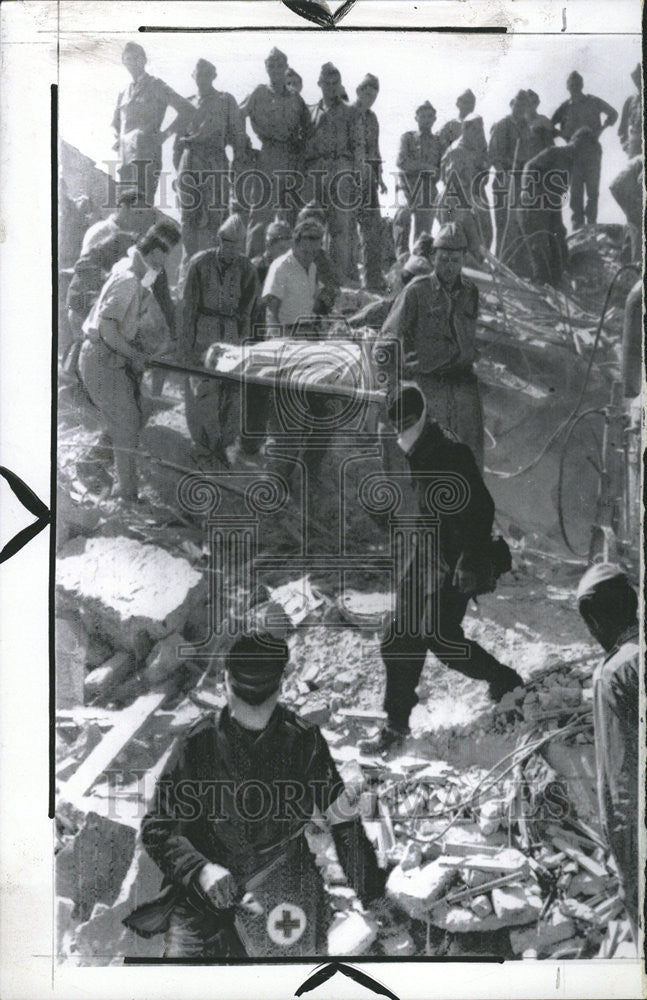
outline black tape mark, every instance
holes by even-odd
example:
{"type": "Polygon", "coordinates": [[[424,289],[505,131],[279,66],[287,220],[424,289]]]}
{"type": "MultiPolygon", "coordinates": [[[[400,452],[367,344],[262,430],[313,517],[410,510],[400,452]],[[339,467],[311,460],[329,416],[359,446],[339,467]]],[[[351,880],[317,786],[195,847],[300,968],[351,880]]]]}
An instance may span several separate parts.
{"type": "Polygon", "coordinates": [[[17,533],[0,551],[0,564],[13,556],[25,545],[42,530],[46,527],[50,520],[50,512],[48,508],[27,485],[15,473],[0,465],[0,474],[7,482],[15,496],[26,509],[36,517],[35,521],[17,533]]]}
{"type": "Polygon", "coordinates": [[[400,1000],[395,994],[376,980],[354,967],[338,962],[331,962],[317,969],[294,993],[298,997],[319,987],[329,980],[338,972],[346,976],[373,993],[394,1000],[400,1000]]]}
{"type": "Polygon", "coordinates": [[[321,27],[333,28],[345,17],[355,4],[357,0],[347,0],[332,14],[325,0],[283,0],[284,4],[295,13],[321,27]]]}

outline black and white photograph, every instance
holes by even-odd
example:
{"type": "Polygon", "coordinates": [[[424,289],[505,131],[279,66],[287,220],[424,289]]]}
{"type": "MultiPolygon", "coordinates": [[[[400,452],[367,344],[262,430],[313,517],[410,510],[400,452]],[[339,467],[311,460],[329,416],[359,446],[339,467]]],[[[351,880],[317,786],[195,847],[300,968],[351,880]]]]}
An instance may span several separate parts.
{"type": "Polygon", "coordinates": [[[640,3],[407,3],[53,2],[31,0],[3,7],[2,220],[2,502],[3,744],[3,810],[6,955],[15,939],[23,970],[4,973],[4,997],[285,997],[638,996],[644,959],[644,699],[642,659],[643,247],[643,77],[640,3]],[[38,865],[30,863],[31,836],[39,836],[38,865]]]}

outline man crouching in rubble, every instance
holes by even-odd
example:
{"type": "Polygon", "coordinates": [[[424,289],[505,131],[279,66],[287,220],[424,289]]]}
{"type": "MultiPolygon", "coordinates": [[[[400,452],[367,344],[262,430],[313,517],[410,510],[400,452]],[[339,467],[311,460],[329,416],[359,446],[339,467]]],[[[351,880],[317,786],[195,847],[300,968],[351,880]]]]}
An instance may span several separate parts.
{"type": "Polygon", "coordinates": [[[176,749],[157,786],[154,804],[142,821],[142,844],[164,874],[163,893],[154,901],[139,907],[124,923],[145,937],[166,930],[165,957],[221,958],[227,956],[310,955],[327,953],[327,913],[322,880],[303,833],[312,816],[323,817],[330,827],[341,867],[363,903],[383,895],[384,879],[356,809],[349,799],[319,728],[304,721],[278,702],[281,678],[289,656],[285,641],[264,633],[246,633],[235,640],[225,660],[227,707],[195,723],[176,749]]]}
{"type": "Polygon", "coordinates": [[[380,649],[386,672],[385,710],[388,722],[375,739],[362,742],[363,752],[382,752],[397,743],[409,732],[409,716],[418,699],[415,690],[429,649],[443,664],[471,678],[488,681],[490,696],[497,702],[507,692],[524,685],[521,676],[465,636],[461,624],[470,599],[494,589],[499,576],[511,567],[510,552],[503,538],[491,539],[495,505],[484,483],[471,450],[427,417],[425,396],[414,384],[402,388],[393,399],[388,416],[398,432],[398,445],[406,454],[422,518],[440,518],[436,539],[422,521],[417,538],[412,537],[411,552],[397,585],[395,614],[389,622],[380,649]],[[467,489],[464,507],[437,513],[427,498],[430,485],[449,497],[458,478],[467,489]]]}
{"type": "Polygon", "coordinates": [[[592,635],[605,650],[606,655],[595,671],[593,680],[595,748],[599,805],[603,829],[616,864],[634,941],[638,944],[638,908],[639,886],[638,854],[639,736],[639,636],[637,616],[638,598],[622,568],[609,562],[593,565],[582,577],[576,595],[580,613],[592,635]]]}

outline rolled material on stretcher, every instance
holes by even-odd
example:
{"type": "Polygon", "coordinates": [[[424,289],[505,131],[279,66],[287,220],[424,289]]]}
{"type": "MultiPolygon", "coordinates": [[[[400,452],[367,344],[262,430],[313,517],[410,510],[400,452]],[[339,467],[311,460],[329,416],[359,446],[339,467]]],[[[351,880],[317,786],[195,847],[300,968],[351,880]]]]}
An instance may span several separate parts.
{"type": "Polygon", "coordinates": [[[328,340],[312,341],[277,339],[240,345],[213,343],[206,354],[204,367],[183,364],[163,358],[151,358],[146,367],[182,373],[193,377],[222,379],[279,388],[283,391],[304,392],[346,397],[369,402],[384,403],[386,395],[379,379],[379,373],[372,358],[373,341],[328,340]]]}

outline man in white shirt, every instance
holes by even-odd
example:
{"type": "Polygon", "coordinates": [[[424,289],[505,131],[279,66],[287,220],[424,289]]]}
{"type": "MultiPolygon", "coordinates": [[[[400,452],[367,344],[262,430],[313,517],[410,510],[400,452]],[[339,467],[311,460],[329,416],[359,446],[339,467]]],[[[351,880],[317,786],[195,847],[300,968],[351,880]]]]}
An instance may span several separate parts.
{"type": "MultiPolygon", "coordinates": [[[[293,237],[293,248],[272,262],[266,275],[263,291],[263,299],[266,309],[266,321],[269,328],[281,327],[275,335],[290,334],[297,322],[301,321],[300,326],[311,325],[314,315],[314,305],[317,288],[317,270],[315,259],[322,248],[323,228],[315,219],[306,219],[295,226],[293,237]]],[[[268,332],[273,337],[275,331],[271,328],[268,332]]]]}
{"type": "Polygon", "coordinates": [[[146,216],[151,213],[145,207],[138,205],[139,197],[136,189],[132,188],[121,191],[117,196],[117,209],[106,219],[101,219],[88,228],[84,235],[81,249],[80,257],[86,256],[92,248],[107,238],[113,236],[119,232],[133,233],[135,237],[141,233],[146,222],[146,216]]]}
{"type": "MultiPolygon", "coordinates": [[[[315,258],[321,253],[324,229],[316,219],[307,218],[297,224],[293,233],[293,249],[271,263],[263,289],[263,299],[266,309],[267,337],[304,335],[312,332],[317,284],[317,269],[315,258]]],[[[271,408],[269,424],[274,438],[270,452],[272,471],[284,477],[287,485],[297,464],[302,468],[304,487],[318,477],[321,463],[327,449],[328,441],[318,428],[328,415],[329,399],[324,395],[313,393],[301,393],[298,399],[279,390],[273,390],[274,404],[271,408]]]]}

